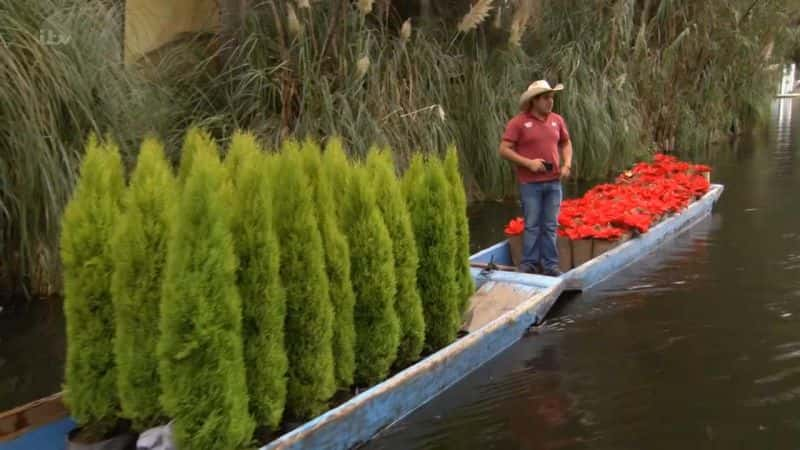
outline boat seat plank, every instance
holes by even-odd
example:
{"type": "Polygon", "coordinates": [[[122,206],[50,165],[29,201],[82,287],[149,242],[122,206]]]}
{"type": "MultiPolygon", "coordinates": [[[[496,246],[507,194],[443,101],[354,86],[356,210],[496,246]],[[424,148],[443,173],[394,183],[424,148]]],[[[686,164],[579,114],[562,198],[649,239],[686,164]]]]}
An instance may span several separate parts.
{"type": "Polygon", "coordinates": [[[539,293],[540,289],[533,286],[500,282],[490,281],[483,284],[470,299],[470,303],[464,317],[464,323],[461,331],[473,332],[507,312],[513,310],[524,301],[539,293]]]}

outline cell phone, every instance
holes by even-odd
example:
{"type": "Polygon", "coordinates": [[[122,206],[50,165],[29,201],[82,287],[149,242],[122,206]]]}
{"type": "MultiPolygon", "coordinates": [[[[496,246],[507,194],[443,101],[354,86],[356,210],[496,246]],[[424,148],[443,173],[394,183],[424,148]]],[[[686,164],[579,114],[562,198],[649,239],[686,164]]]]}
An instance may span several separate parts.
{"type": "Polygon", "coordinates": [[[543,162],[543,164],[544,166],[546,171],[549,172],[553,170],[554,164],[550,162],[546,162],[547,161],[543,162]]]}

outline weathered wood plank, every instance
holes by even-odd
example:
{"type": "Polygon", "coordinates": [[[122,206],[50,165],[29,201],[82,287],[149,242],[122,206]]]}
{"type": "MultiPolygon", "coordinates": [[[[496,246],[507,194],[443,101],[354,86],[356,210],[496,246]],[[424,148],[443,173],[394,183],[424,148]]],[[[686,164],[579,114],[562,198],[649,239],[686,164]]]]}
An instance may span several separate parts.
{"type": "Polygon", "coordinates": [[[68,412],[62,401],[62,396],[60,392],[52,395],[18,407],[0,414],[0,442],[7,442],[37,427],[50,423],[67,416],[68,412]]]}
{"type": "Polygon", "coordinates": [[[465,316],[465,322],[462,327],[463,331],[474,332],[491,321],[514,309],[522,303],[538,293],[539,289],[535,287],[503,282],[496,282],[492,281],[482,285],[470,299],[470,303],[465,316]]]}

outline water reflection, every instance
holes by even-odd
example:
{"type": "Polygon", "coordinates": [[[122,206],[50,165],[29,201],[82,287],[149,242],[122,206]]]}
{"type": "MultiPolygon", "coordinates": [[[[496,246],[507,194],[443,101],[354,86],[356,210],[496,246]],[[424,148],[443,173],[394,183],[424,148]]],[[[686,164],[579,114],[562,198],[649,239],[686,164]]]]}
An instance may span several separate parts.
{"type": "Polygon", "coordinates": [[[367,448],[387,448],[386,443],[391,441],[391,448],[415,449],[512,448],[536,450],[589,448],[585,446],[590,439],[585,425],[592,422],[590,414],[581,409],[580,401],[564,384],[558,347],[551,344],[538,345],[531,340],[529,347],[516,347],[497,358],[491,365],[480,369],[468,382],[461,383],[453,389],[457,395],[458,401],[447,400],[426,406],[416,415],[424,415],[440,426],[432,430],[412,418],[388,430],[367,448]]]}
{"type": "Polygon", "coordinates": [[[0,293],[0,412],[60,391],[60,387],[65,359],[65,325],[63,317],[61,301],[56,299],[34,299],[29,302],[12,302],[10,298],[4,298],[5,293],[0,293]]]}

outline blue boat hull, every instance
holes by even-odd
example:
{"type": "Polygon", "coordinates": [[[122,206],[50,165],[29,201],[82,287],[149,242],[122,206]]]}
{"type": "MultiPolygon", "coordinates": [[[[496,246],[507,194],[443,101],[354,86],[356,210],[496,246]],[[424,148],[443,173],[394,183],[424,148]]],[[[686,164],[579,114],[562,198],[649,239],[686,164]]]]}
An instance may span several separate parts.
{"type": "MultiPolygon", "coordinates": [[[[347,449],[369,440],[379,431],[409,414],[516,342],[530,326],[541,321],[563,290],[563,281],[518,275],[518,279],[530,290],[530,297],[514,309],[427,358],[364,392],[342,405],[328,412],[265,446],[262,450],[292,449],[296,450],[347,449]]],[[[478,278],[476,283],[485,283],[486,279],[478,278]]]]}

